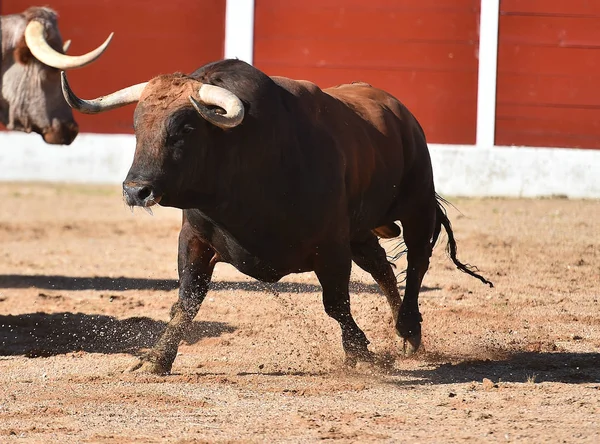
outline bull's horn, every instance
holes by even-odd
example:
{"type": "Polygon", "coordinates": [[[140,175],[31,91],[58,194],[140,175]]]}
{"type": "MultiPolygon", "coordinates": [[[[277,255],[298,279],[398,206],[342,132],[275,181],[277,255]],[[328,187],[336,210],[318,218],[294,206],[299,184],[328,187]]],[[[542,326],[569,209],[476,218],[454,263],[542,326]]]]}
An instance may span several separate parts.
{"type": "Polygon", "coordinates": [[[199,93],[200,102],[191,96],[188,98],[200,116],[216,126],[224,129],[236,127],[244,120],[244,107],[242,101],[234,94],[226,89],[216,86],[203,83],[199,89],[199,93]],[[205,105],[210,105],[217,106],[225,110],[225,114],[220,114],[205,105]]]}
{"type": "Polygon", "coordinates": [[[51,47],[46,40],[44,33],[45,33],[44,24],[36,20],[32,20],[27,25],[25,32],[25,41],[33,56],[46,65],[59,69],[64,70],[82,67],[95,61],[107,48],[113,36],[112,32],[104,43],[96,49],[81,56],[70,56],[62,54],[51,47]]]}
{"type": "Polygon", "coordinates": [[[140,83],[120,90],[105,96],[90,100],[81,99],[74,94],[69,85],[66,77],[66,73],[62,70],[61,75],[61,84],[64,97],[69,106],[85,114],[94,114],[114,109],[139,101],[142,92],[148,82],[140,83]]]}

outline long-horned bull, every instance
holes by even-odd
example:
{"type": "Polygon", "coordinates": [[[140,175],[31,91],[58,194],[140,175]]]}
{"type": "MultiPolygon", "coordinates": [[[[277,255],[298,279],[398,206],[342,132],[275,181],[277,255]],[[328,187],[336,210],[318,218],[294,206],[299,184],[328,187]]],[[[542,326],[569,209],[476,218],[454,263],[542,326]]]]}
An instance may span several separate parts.
{"type": "Polygon", "coordinates": [[[86,54],[78,56],[70,56],[65,54],[71,41],[64,42],[58,29],[56,12],[46,7],[31,7],[22,13],[0,17],[1,39],[2,43],[0,109],[0,121],[10,130],[39,133],[48,144],[70,144],[78,135],[78,126],[73,117],[72,111],[65,101],[61,93],[59,71],[83,67],[93,62],[101,56],[111,41],[112,33],[101,46],[86,54]]]}
{"type": "Polygon", "coordinates": [[[68,103],[82,112],[97,113],[138,101],[133,120],[137,139],[134,160],[122,187],[128,205],[146,207],[157,204],[183,209],[183,223],[179,238],[179,298],[172,308],[171,320],[155,347],[131,369],[160,373],[170,372],[180,342],[206,295],[215,263],[222,261],[261,281],[274,282],[291,273],[314,271],[322,286],[325,312],[340,324],[347,363],[375,358],[368,349],[369,340],[355,322],[350,311],[349,282],[352,261],[372,275],[389,301],[397,334],[403,339],[406,356],[418,350],[421,340],[421,317],[418,304],[419,290],[442,226],[447,232],[450,257],[459,269],[493,286],[457,259],[453,230],[435,190],[429,153],[424,133],[414,116],[392,95],[364,83],[348,84],[322,90],[309,82],[269,76],[239,60],[225,60],[203,66],[190,75],[167,74],[94,100],[80,100],[71,90],[63,73],[63,92],[68,103]],[[400,221],[409,258],[404,299],[399,294],[396,277],[377,237],[399,237],[401,228],[395,222],[400,221]]]}

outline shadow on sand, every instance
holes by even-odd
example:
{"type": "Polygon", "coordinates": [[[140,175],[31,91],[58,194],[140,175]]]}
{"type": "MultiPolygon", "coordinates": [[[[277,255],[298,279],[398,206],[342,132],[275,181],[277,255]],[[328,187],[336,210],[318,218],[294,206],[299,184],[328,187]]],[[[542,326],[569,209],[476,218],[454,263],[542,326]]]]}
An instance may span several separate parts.
{"type": "Polygon", "coordinates": [[[485,377],[495,383],[509,382],[524,383],[558,382],[571,384],[592,383],[600,383],[600,353],[546,352],[515,352],[496,359],[476,360],[466,360],[456,363],[434,364],[434,369],[403,370],[393,371],[394,375],[403,376],[403,380],[388,380],[390,384],[401,386],[420,385],[435,385],[474,382],[482,382],[485,377]]]}
{"type": "MultiPolygon", "coordinates": [[[[50,314],[38,312],[20,315],[0,316],[0,356],[17,355],[25,355],[29,357],[50,356],[72,352],[83,351],[90,353],[129,353],[134,354],[141,348],[152,347],[167,324],[145,317],[133,317],[125,319],[119,319],[109,316],[67,312],[50,314]]],[[[206,337],[217,337],[224,333],[231,333],[236,329],[226,323],[216,322],[200,322],[196,321],[184,338],[185,343],[193,344],[206,337]]]]}
{"type": "MultiPolygon", "coordinates": [[[[115,278],[105,277],[77,277],[54,275],[12,275],[0,275],[0,288],[33,288],[57,290],[77,291],[86,290],[112,291],[143,290],[171,291],[179,287],[178,280],[170,279],[152,279],[119,277],[115,278]]],[[[212,281],[211,286],[211,291],[236,291],[261,292],[265,291],[283,293],[310,293],[321,292],[321,286],[316,284],[289,282],[279,282],[272,284],[268,284],[257,281],[212,281]]],[[[377,284],[352,281],[350,285],[350,291],[363,293],[378,294],[380,290],[377,284]]],[[[439,289],[436,287],[422,287],[421,291],[423,292],[439,289]]]]}
{"type": "MultiPolygon", "coordinates": [[[[166,323],[145,317],[133,317],[125,319],[118,319],[110,316],[63,312],[53,314],[41,313],[0,316],[0,356],[23,355],[30,357],[50,356],[79,351],[108,354],[117,353],[137,354],[140,349],[152,347],[165,327],[166,323]]],[[[436,385],[477,382],[487,378],[496,383],[508,382],[525,383],[557,382],[571,384],[600,383],[600,353],[544,352],[516,352],[492,359],[475,360],[448,358],[445,364],[443,357],[437,356],[433,359],[423,356],[423,363],[434,360],[427,368],[407,370],[403,369],[384,370],[383,382],[400,387],[419,385],[436,385]]],[[[226,323],[196,321],[183,340],[188,344],[194,344],[203,338],[214,337],[234,332],[236,328],[226,323]]],[[[270,376],[290,376],[286,371],[270,376]]]]}
{"type": "MultiPolygon", "coordinates": [[[[391,355],[379,356],[380,362],[372,365],[379,369],[368,374],[381,376],[380,382],[401,388],[414,386],[458,384],[476,382],[481,384],[484,378],[492,380],[491,390],[498,389],[502,383],[529,383],[556,382],[570,384],[579,384],[600,383],[600,353],[534,352],[517,352],[497,359],[477,360],[467,360],[455,363],[433,363],[426,369],[409,370],[396,368],[391,355]]],[[[237,376],[250,376],[259,375],[273,377],[298,376],[328,376],[330,372],[282,371],[280,372],[239,372],[237,376]]],[[[364,374],[364,370],[357,370],[359,374],[364,374]]],[[[600,385],[594,388],[600,390],[600,385]]]]}

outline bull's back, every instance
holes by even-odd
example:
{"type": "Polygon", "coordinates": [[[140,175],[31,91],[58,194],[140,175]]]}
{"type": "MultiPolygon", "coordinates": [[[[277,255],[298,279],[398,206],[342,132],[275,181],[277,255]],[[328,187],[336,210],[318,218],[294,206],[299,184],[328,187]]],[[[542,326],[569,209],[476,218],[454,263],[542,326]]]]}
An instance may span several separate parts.
{"type": "MultiPolygon", "coordinates": [[[[341,85],[323,90],[311,82],[274,77],[275,82],[292,94],[296,99],[302,112],[313,125],[328,133],[333,144],[330,148],[343,164],[349,210],[355,224],[377,225],[388,215],[390,208],[397,206],[406,184],[406,177],[417,177],[425,183],[432,182],[430,161],[424,134],[416,119],[404,105],[389,93],[362,82],[341,85]]],[[[328,147],[316,147],[323,152],[328,147]]]]}
{"type": "Polygon", "coordinates": [[[344,84],[325,89],[325,93],[345,104],[364,120],[368,126],[372,126],[376,131],[385,136],[388,142],[396,145],[392,148],[385,144],[377,148],[384,150],[389,149],[402,152],[403,162],[403,168],[410,168],[413,161],[419,150],[426,149],[426,143],[424,133],[415,116],[396,98],[387,92],[363,82],[356,82],[349,84],[344,84]]]}

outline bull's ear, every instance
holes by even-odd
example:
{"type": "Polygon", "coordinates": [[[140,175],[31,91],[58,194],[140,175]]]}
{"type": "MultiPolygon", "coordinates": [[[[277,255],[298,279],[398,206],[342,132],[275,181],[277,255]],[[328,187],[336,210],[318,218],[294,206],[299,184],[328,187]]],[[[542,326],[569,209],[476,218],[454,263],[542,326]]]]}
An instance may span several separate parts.
{"type": "Polygon", "coordinates": [[[34,56],[32,54],[25,41],[23,36],[18,42],[13,51],[13,57],[16,62],[24,65],[29,63],[34,56]]]}

